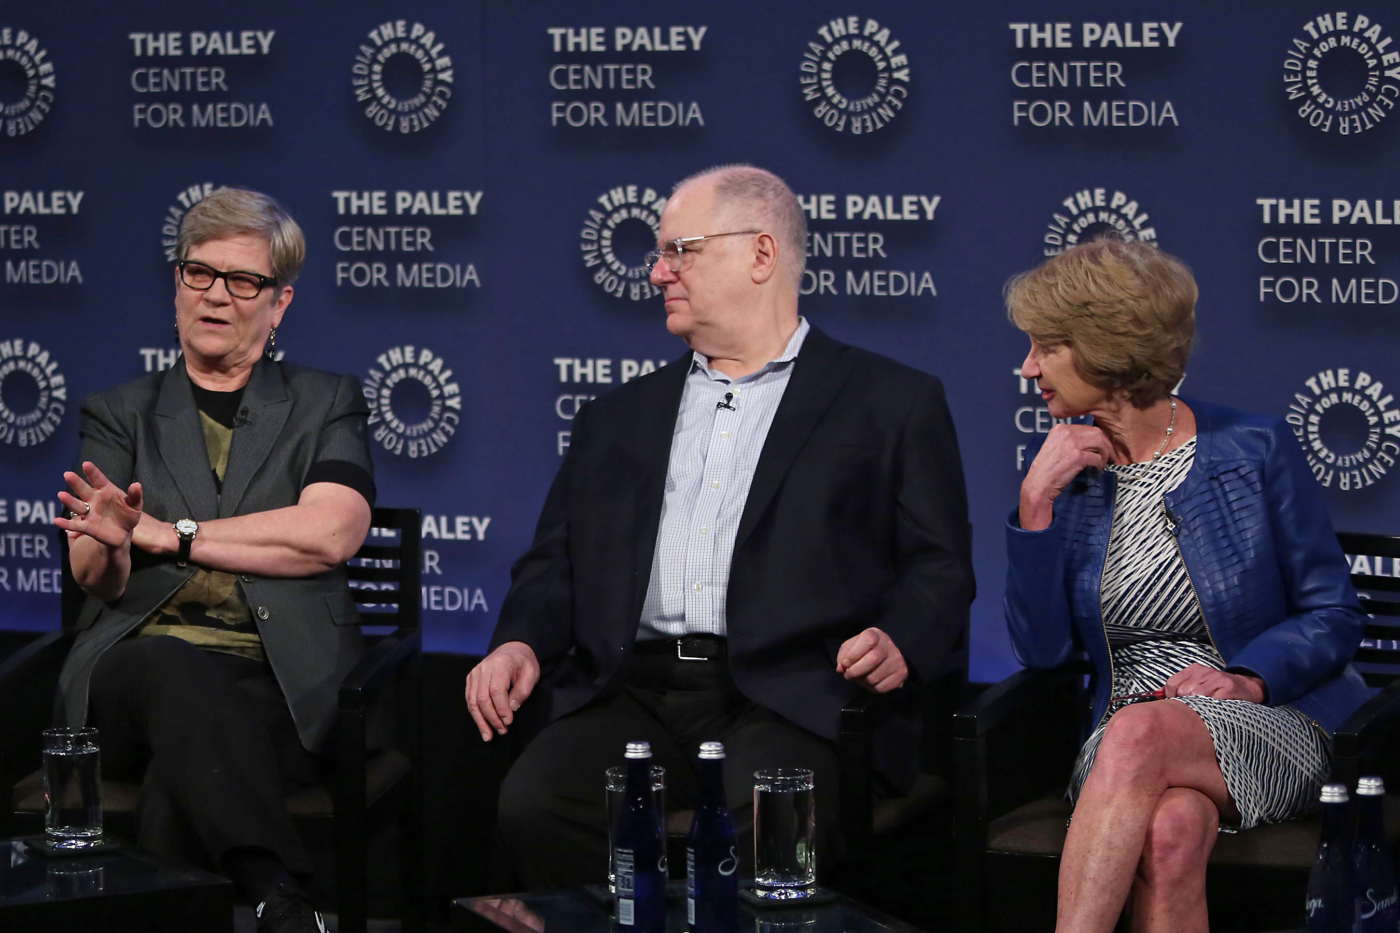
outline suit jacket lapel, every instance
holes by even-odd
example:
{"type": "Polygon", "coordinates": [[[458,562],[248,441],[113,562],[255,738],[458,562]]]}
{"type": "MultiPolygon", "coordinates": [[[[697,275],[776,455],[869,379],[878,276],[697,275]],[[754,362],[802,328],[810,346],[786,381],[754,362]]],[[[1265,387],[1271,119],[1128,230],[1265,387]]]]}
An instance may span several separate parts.
{"type": "Polygon", "coordinates": [[[638,505],[633,560],[633,611],[627,618],[639,619],[645,599],[655,551],[671,449],[680,403],[693,358],[689,350],[684,356],[667,366],[656,377],[659,383],[657,391],[643,394],[633,431],[636,438],[638,459],[641,465],[640,476],[635,492],[638,505]]]}
{"type": "Polygon", "coordinates": [[[228,517],[235,514],[250,481],[266,459],[290,414],[291,405],[277,364],[261,359],[254,367],[244,392],[229,454],[219,507],[219,517],[228,517]]]}
{"type": "Polygon", "coordinates": [[[853,361],[842,351],[846,348],[812,326],[793,365],[793,371],[765,440],[748,494],[733,548],[737,554],[778,490],[804,444],[843,386],[853,366],[853,361]]]}
{"type": "Polygon", "coordinates": [[[155,409],[153,424],[157,449],[185,501],[186,514],[162,516],[172,521],[185,517],[208,520],[217,516],[217,494],[209,462],[204,436],[184,362],[183,357],[166,374],[162,381],[155,409]]]}

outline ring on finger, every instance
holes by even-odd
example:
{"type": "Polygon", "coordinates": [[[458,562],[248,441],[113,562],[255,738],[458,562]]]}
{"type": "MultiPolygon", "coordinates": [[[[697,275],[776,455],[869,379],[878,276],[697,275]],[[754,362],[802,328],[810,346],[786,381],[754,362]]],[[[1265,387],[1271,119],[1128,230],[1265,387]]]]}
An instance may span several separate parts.
{"type": "Polygon", "coordinates": [[[86,509],[82,517],[86,517],[91,511],[91,502],[84,502],[86,509]]]}

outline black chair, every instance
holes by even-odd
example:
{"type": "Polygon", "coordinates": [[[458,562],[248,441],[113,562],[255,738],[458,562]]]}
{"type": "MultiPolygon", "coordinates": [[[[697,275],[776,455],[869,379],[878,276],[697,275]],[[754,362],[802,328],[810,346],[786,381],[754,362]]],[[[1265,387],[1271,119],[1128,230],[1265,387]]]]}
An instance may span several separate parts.
{"type": "MultiPolygon", "coordinates": [[[[1071,810],[1063,795],[1080,742],[1079,723],[1089,704],[1085,683],[1091,667],[1081,659],[1054,670],[1020,672],[995,685],[959,711],[955,718],[954,840],[956,868],[956,923],[958,931],[1053,929],[1059,859],[1071,810]]],[[[1353,581],[1371,618],[1356,662],[1371,686],[1383,688],[1344,723],[1335,734],[1331,779],[1353,786],[1359,775],[1383,773],[1394,790],[1400,769],[1390,768],[1400,716],[1400,537],[1342,533],[1338,537],[1351,562],[1353,581]]],[[[1207,887],[1213,930],[1250,930],[1302,927],[1305,886],[1321,828],[1316,816],[1219,836],[1210,861],[1207,887]]],[[[1387,799],[1386,832],[1393,843],[1400,835],[1400,798],[1387,799]]]]}
{"type": "MultiPolygon", "coordinates": [[[[345,933],[362,933],[367,929],[369,844],[373,832],[397,817],[401,884],[401,908],[405,930],[423,929],[423,822],[421,784],[421,699],[419,694],[421,650],[420,538],[421,514],[417,509],[374,508],[370,536],[347,567],[370,645],[360,662],[340,684],[338,699],[339,715],[333,745],[334,767],[331,781],[290,795],[285,802],[305,837],[333,839],[339,929],[345,933]],[[370,731],[390,708],[395,719],[392,747],[371,751],[370,731]]],[[[73,638],[71,628],[83,595],[71,581],[64,547],[63,629],[35,640],[0,665],[0,708],[6,711],[0,739],[0,788],[13,803],[0,809],[0,837],[42,831],[43,797],[39,734],[50,719],[57,675],[73,638]]],[[[110,826],[130,826],[141,785],[104,780],[103,805],[110,826]]]]}

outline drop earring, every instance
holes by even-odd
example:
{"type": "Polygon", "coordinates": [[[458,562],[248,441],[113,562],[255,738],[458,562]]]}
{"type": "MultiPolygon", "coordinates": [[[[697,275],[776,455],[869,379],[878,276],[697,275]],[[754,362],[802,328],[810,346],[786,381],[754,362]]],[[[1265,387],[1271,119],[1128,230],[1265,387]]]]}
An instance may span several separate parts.
{"type": "Polygon", "coordinates": [[[270,329],[265,355],[268,360],[274,360],[276,348],[276,326],[270,329]]]}

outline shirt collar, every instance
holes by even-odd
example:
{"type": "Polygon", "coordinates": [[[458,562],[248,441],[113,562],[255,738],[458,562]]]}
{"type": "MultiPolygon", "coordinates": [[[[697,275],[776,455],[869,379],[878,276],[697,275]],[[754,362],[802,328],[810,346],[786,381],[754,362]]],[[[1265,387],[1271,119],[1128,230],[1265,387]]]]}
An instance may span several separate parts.
{"type": "MultiPolygon", "coordinates": [[[[810,323],[803,317],[799,317],[799,325],[780,355],[755,372],[743,378],[749,379],[766,372],[778,365],[792,362],[796,359],[810,329],[810,323]]],[[[708,357],[697,350],[692,353],[692,363],[691,372],[702,371],[714,378],[730,378],[711,369],[708,357]]]]}

